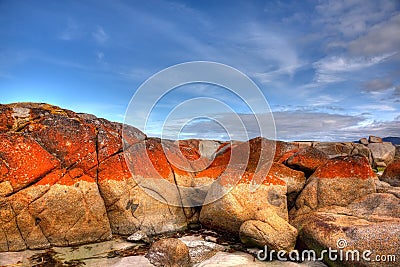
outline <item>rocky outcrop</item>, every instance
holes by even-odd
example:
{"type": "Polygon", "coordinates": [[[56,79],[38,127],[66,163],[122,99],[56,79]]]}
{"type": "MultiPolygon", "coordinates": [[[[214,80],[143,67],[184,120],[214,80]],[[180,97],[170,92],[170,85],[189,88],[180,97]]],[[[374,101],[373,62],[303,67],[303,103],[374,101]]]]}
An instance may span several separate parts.
{"type": "MultiPolygon", "coordinates": [[[[190,225],[204,226],[239,237],[248,246],[266,246],[270,249],[291,251],[297,243],[318,251],[335,246],[338,239],[346,239],[346,249],[373,249],[375,254],[399,255],[400,211],[398,177],[398,161],[393,161],[391,144],[370,140],[367,145],[348,143],[294,142],[289,143],[258,138],[243,142],[222,142],[207,140],[187,140],[175,141],[150,138],[136,128],[115,123],[86,114],[79,114],[46,104],[21,103],[0,106],[0,252],[74,245],[107,240],[114,234],[131,235],[130,240],[150,242],[155,234],[184,229],[190,225]],[[380,161],[389,165],[379,181],[370,167],[380,161]]],[[[185,256],[179,257],[180,253],[167,254],[171,251],[188,251],[174,241],[169,245],[153,245],[153,256],[166,252],[168,262],[191,262],[185,256]]],[[[360,266],[376,264],[361,261],[360,266]]],[[[351,263],[341,261],[342,266],[351,263]]],[[[324,259],[332,265],[337,264],[324,259]]]]}
{"type": "Polygon", "coordinates": [[[388,165],[384,172],[380,178],[383,181],[388,183],[393,186],[398,187],[400,187],[400,159],[397,159],[388,165]]]}
{"type": "Polygon", "coordinates": [[[345,206],[360,197],[376,192],[375,181],[376,177],[369,164],[366,158],[361,156],[339,157],[331,159],[317,169],[312,176],[308,179],[305,187],[299,196],[296,201],[295,208],[291,210],[292,215],[307,213],[322,207],[334,205],[345,206]]]}
{"type": "Polygon", "coordinates": [[[304,172],[309,175],[310,175],[319,167],[327,162],[329,158],[324,152],[312,147],[306,147],[300,149],[292,155],[286,160],[286,163],[290,168],[297,169],[304,172]]]}
{"type": "Polygon", "coordinates": [[[369,136],[368,141],[370,143],[381,143],[383,142],[382,138],[377,136],[371,136],[373,135],[369,136]]]}
{"type": "Polygon", "coordinates": [[[292,202],[304,186],[305,178],[303,174],[276,162],[268,175],[273,159],[299,146],[278,141],[277,154],[274,154],[275,142],[259,138],[244,142],[223,143],[215,141],[192,140],[172,141],[149,138],[135,128],[107,121],[88,114],[79,114],[46,104],[21,103],[0,106],[1,133],[0,174],[1,218],[0,247],[2,251],[72,245],[109,239],[113,233],[126,235],[136,233],[151,235],[186,228],[188,223],[198,223],[200,213],[194,206],[201,206],[219,190],[232,189],[222,200],[202,209],[202,221],[211,227],[238,234],[242,222],[252,219],[259,220],[264,211],[272,212],[287,222],[288,216],[286,195],[291,196],[292,202]],[[234,222],[220,225],[209,220],[213,212],[222,212],[234,218],[234,222]],[[253,179],[260,187],[254,191],[249,185],[253,179]],[[253,205],[248,213],[246,200],[253,205]],[[195,188],[197,191],[188,191],[184,188],[195,188]]]}
{"type": "MultiPolygon", "coordinates": [[[[396,190],[392,190],[389,185],[383,185],[375,178],[371,168],[364,157],[341,157],[332,159],[318,169],[312,176],[296,201],[296,206],[290,212],[290,223],[299,230],[299,239],[307,247],[319,253],[330,248],[343,251],[343,255],[357,250],[360,254],[359,260],[345,259],[347,258],[333,260],[327,256],[323,259],[333,266],[377,266],[381,263],[374,262],[376,255],[399,255],[399,233],[400,229],[399,212],[399,198],[396,190]],[[361,257],[362,253],[367,250],[372,251],[370,256],[371,262],[361,257]]],[[[388,262],[386,266],[396,266],[395,262],[388,262]]]]}
{"type": "Polygon", "coordinates": [[[146,139],[145,135],[135,128],[126,126],[122,138],[122,125],[86,114],[79,114],[46,104],[20,103],[0,106],[0,198],[0,212],[4,215],[0,221],[0,250],[5,251],[9,250],[13,251],[28,248],[40,248],[52,246],[61,246],[100,241],[109,239],[112,233],[129,234],[142,230],[151,234],[180,229],[186,226],[187,218],[182,207],[170,206],[151,197],[137,184],[125,161],[124,153],[138,153],[134,158],[138,167],[133,174],[139,177],[161,178],[173,182],[173,173],[157,141],[153,139],[146,139]],[[142,164],[139,152],[147,151],[156,158],[157,171],[151,172],[142,164]],[[123,144],[129,149],[123,150],[123,144]]]}
{"type": "Polygon", "coordinates": [[[396,148],[395,147],[392,143],[388,142],[385,142],[381,143],[371,143],[367,146],[371,151],[373,159],[373,166],[376,167],[385,167],[391,162],[394,160],[396,148]]]}

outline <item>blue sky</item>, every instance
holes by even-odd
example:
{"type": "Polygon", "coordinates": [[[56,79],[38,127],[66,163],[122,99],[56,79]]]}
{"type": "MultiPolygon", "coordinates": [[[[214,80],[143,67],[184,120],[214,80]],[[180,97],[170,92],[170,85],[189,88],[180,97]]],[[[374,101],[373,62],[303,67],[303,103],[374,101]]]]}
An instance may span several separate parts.
{"type": "MultiPolygon", "coordinates": [[[[1,0],[0,7],[0,103],[6,103],[26,101],[51,103],[74,111],[91,113],[110,120],[122,122],[130,99],[141,84],[152,75],[170,66],[189,61],[211,61],[226,64],[239,70],[254,80],[268,101],[275,119],[277,138],[285,140],[353,140],[372,134],[383,136],[400,136],[400,1],[353,0],[343,1],[131,1],[22,1],[1,0]]],[[[193,97],[208,97],[228,103],[244,122],[252,138],[258,133],[246,105],[223,88],[209,85],[197,85],[177,89],[160,101],[159,105],[146,132],[150,135],[159,135],[166,116],[176,105],[193,97]]],[[[189,119],[189,114],[182,113],[169,123],[184,130],[180,137],[227,138],[222,126],[210,120],[200,119],[191,121],[186,125],[180,125],[189,119]]],[[[214,115],[229,122],[231,114],[197,105],[192,108],[195,114],[214,115]]]]}

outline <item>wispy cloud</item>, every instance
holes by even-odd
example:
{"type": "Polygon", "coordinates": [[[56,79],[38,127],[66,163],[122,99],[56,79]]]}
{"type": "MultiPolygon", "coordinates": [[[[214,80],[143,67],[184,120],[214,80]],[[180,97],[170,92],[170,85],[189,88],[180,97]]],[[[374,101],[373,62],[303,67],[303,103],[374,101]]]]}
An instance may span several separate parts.
{"type": "Polygon", "coordinates": [[[343,81],[347,78],[341,75],[351,72],[355,72],[372,66],[383,62],[397,53],[391,53],[378,56],[370,57],[355,57],[335,56],[324,58],[318,61],[313,64],[316,73],[315,80],[318,83],[330,83],[343,81]]]}
{"type": "MultiPolygon", "coordinates": [[[[383,136],[397,136],[400,129],[400,124],[398,120],[386,121],[379,121],[373,120],[363,115],[348,115],[334,114],[319,112],[297,111],[273,112],[276,125],[276,135],[277,139],[290,141],[301,140],[338,141],[353,141],[365,136],[372,134],[383,136]]],[[[237,117],[231,114],[218,114],[218,120],[224,124],[219,125],[210,120],[195,120],[185,126],[182,132],[182,126],[189,121],[185,119],[178,120],[168,125],[164,130],[164,138],[176,138],[178,132],[181,132],[181,137],[185,138],[228,139],[246,140],[260,135],[259,125],[254,116],[250,114],[238,114],[239,117],[247,132],[244,134],[238,130],[229,132],[233,124],[237,124],[237,117]]],[[[153,125],[151,134],[159,137],[161,128],[153,125]]],[[[232,129],[239,129],[237,127],[232,129]]]]}
{"type": "Polygon", "coordinates": [[[397,14],[382,22],[375,25],[370,28],[366,34],[361,37],[356,39],[349,44],[349,49],[352,54],[360,55],[377,55],[385,53],[391,53],[400,51],[400,14],[397,14]]]}
{"type": "Polygon", "coordinates": [[[67,27],[59,34],[59,38],[62,40],[69,41],[79,37],[81,35],[80,28],[77,23],[76,20],[69,18],[67,22],[67,27]]]}
{"type": "Polygon", "coordinates": [[[97,26],[96,30],[92,32],[92,36],[95,40],[96,42],[100,44],[104,44],[109,38],[108,34],[104,31],[103,27],[99,26],[97,26]]]}

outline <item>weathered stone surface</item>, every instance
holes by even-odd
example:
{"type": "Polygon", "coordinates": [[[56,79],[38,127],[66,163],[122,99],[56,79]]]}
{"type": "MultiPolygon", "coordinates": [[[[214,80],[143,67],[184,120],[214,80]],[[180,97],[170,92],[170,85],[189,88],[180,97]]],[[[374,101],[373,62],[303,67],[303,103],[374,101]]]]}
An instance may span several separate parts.
{"type": "Polygon", "coordinates": [[[131,146],[128,151],[112,156],[100,164],[98,176],[98,183],[107,209],[112,231],[119,234],[131,234],[139,230],[151,235],[181,229],[186,226],[187,220],[182,207],[165,204],[171,202],[180,202],[178,191],[174,183],[174,175],[164,154],[160,143],[155,139],[150,139],[145,142],[141,142],[131,146]],[[157,192],[149,192],[147,181],[152,186],[161,186],[157,192]],[[123,156],[127,153],[131,153],[127,157],[131,162],[132,169],[130,171],[123,156]],[[167,184],[171,185],[170,189],[161,187],[167,184]],[[148,157],[150,161],[144,159],[148,157]],[[138,185],[141,180],[142,184],[138,185]]]}
{"type": "Polygon", "coordinates": [[[225,195],[216,201],[203,206],[200,215],[200,222],[204,225],[211,228],[232,233],[238,233],[241,225],[244,221],[255,219],[257,214],[273,211],[287,221],[287,198],[286,200],[287,187],[286,182],[280,178],[280,174],[262,168],[254,173],[244,171],[240,171],[240,165],[233,168],[225,170],[219,178],[218,182],[214,183],[207,195],[206,202],[208,197],[221,194],[221,190],[225,190],[230,186],[236,184],[231,190],[224,191],[225,195]],[[253,177],[259,175],[266,178],[255,191],[251,184],[253,177]],[[262,175],[267,173],[266,177],[262,175]]]}
{"type": "MultiPolygon", "coordinates": [[[[122,151],[121,124],[113,123],[85,114],[79,114],[46,104],[26,103],[0,105],[0,117],[2,134],[0,134],[0,190],[2,211],[7,213],[8,218],[0,222],[0,250],[5,251],[9,250],[13,251],[28,248],[34,249],[52,246],[63,246],[108,240],[111,236],[111,230],[105,206],[97,184],[98,176],[98,167],[100,163],[113,155],[117,155],[122,151]]],[[[132,127],[128,140],[132,143],[145,138],[144,134],[132,127]]]]}
{"type": "MultiPolygon", "coordinates": [[[[333,261],[326,257],[325,260],[333,266],[381,266],[382,263],[370,261],[365,261],[362,257],[363,251],[369,250],[373,253],[369,256],[373,261],[377,255],[400,255],[400,250],[398,244],[400,244],[400,199],[391,194],[376,194],[378,193],[365,196],[358,199],[346,207],[332,206],[323,208],[308,214],[300,215],[290,222],[299,229],[299,238],[306,246],[320,253],[324,249],[342,249],[344,252],[357,250],[360,254],[360,261],[333,261]]],[[[397,266],[398,262],[385,262],[385,266],[397,266]]]]}
{"type": "Polygon", "coordinates": [[[39,180],[54,169],[60,166],[60,161],[45,150],[34,140],[30,137],[19,133],[5,133],[0,135],[0,182],[2,185],[0,191],[0,195],[6,196],[13,192],[16,192],[39,180]]]}
{"type": "Polygon", "coordinates": [[[394,160],[395,152],[396,149],[395,146],[388,142],[384,142],[382,143],[371,143],[367,146],[371,151],[373,159],[374,165],[374,166],[379,167],[386,167],[390,162],[394,160]]]}
{"type": "Polygon", "coordinates": [[[368,139],[369,143],[381,143],[383,142],[381,137],[373,136],[372,135],[368,137],[370,138],[368,139]]]}
{"type": "Polygon", "coordinates": [[[326,163],[329,158],[325,153],[315,148],[311,147],[306,147],[300,149],[286,160],[286,164],[290,167],[304,172],[310,176],[317,168],[326,163]]]}
{"type": "Polygon", "coordinates": [[[284,165],[279,163],[273,163],[269,172],[273,175],[286,182],[287,188],[287,200],[288,208],[292,208],[298,195],[304,187],[306,182],[306,178],[303,172],[291,169],[284,165]]]}
{"type": "Polygon", "coordinates": [[[240,238],[243,243],[250,246],[256,246],[261,247],[268,246],[269,249],[272,249],[277,251],[282,250],[289,252],[294,249],[297,237],[297,229],[292,226],[285,220],[273,212],[265,212],[257,216],[257,213],[256,215],[257,220],[250,220],[246,221],[241,225],[239,235],[240,233],[240,238]]]}
{"type": "Polygon", "coordinates": [[[369,144],[369,142],[367,138],[360,138],[359,141],[360,144],[367,145],[369,144]]]}
{"type": "Polygon", "coordinates": [[[368,160],[370,164],[373,162],[372,159],[371,151],[365,146],[361,144],[354,143],[348,142],[344,142],[340,143],[336,142],[314,142],[313,147],[325,153],[331,158],[337,157],[340,156],[346,156],[361,155],[365,156],[368,160]]]}
{"type": "Polygon", "coordinates": [[[366,158],[362,156],[347,156],[345,157],[337,157],[330,160],[316,170],[312,176],[308,179],[305,187],[297,199],[295,206],[291,211],[292,215],[310,212],[324,206],[336,205],[343,206],[347,205],[356,199],[365,195],[376,192],[376,189],[374,180],[376,177],[369,164],[366,158]]]}
{"type": "Polygon", "coordinates": [[[2,200],[3,206],[8,213],[8,222],[3,221],[0,226],[6,238],[0,240],[0,247],[3,251],[29,248],[34,249],[48,247],[52,245],[59,246],[72,245],[106,240],[112,237],[105,208],[94,179],[84,174],[80,168],[71,170],[55,170],[33,185],[22,190],[2,200]]]}
{"type": "Polygon", "coordinates": [[[188,248],[185,243],[178,239],[174,238],[165,238],[167,239],[162,239],[152,244],[146,256],[152,264],[156,266],[171,267],[190,267],[191,265],[190,261],[190,257],[188,248]]]}
{"type": "Polygon", "coordinates": [[[389,183],[391,185],[396,187],[400,187],[400,159],[397,159],[388,165],[381,177],[380,179],[385,182],[389,183]]]}

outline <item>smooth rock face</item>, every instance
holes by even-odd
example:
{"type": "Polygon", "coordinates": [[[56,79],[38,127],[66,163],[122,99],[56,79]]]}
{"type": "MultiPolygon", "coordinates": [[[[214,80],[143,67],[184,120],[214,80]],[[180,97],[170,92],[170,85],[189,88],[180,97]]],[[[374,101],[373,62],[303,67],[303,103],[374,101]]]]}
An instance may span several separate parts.
{"type": "MultiPolygon", "coordinates": [[[[322,250],[335,249],[343,249],[344,253],[356,250],[360,252],[360,261],[342,260],[334,261],[325,256],[324,260],[331,266],[381,266],[376,262],[369,262],[361,258],[363,251],[368,250],[372,251],[371,259],[375,259],[375,255],[399,255],[400,211],[400,194],[389,185],[376,179],[365,157],[359,156],[343,157],[331,159],[324,165],[318,168],[308,181],[296,202],[296,206],[290,212],[290,223],[298,229],[300,242],[320,254],[322,250]],[[377,189],[384,193],[375,193],[377,189]]],[[[394,262],[386,262],[384,266],[398,266],[394,262]]]]}
{"type": "Polygon", "coordinates": [[[396,187],[400,187],[400,159],[397,159],[388,165],[381,177],[380,179],[385,182],[389,183],[391,185],[396,187]]]}
{"type": "Polygon", "coordinates": [[[297,229],[290,225],[287,221],[283,219],[273,212],[266,212],[263,214],[256,214],[257,220],[250,220],[246,221],[241,225],[239,234],[242,242],[247,245],[261,247],[268,246],[268,248],[278,251],[283,250],[289,252],[294,249],[296,243],[297,235],[297,229]]]}
{"type": "MultiPolygon", "coordinates": [[[[163,182],[174,185],[174,176],[169,164],[162,151],[160,143],[157,140],[151,139],[144,143],[140,142],[131,146],[128,151],[111,157],[99,165],[98,180],[99,186],[107,209],[112,231],[118,234],[132,234],[139,230],[144,231],[147,235],[151,235],[181,229],[186,226],[187,219],[181,206],[170,206],[156,199],[143,190],[143,185],[139,186],[137,182],[139,180],[154,179],[156,185],[163,182]],[[134,178],[126,165],[124,153],[131,153],[128,158],[132,161],[134,178]],[[152,162],[156,168],[150,165],[151,164],[143,159],[148,156],[156,162],[152,162]]],[[[160,197],[166,200],[179,197],[176,187],[171,190],[173,191],[163,190],[158,191],[160,197]]]]}
{"type": "Polygon", "coordinates": [[[390,162],[394,160],[395,153],[396,149],[394,145],[392,143],[388,142],[384,142],[382,143],[371,143],[367,146],[371,151],[374,163],[374,166],[379,167],[386,167],[390,162]]]}
{"type": "Polygon", "coordinates": [[[187,267],[191,266],[190,259],[189,251],[187,246],[181,240],[174,238],[166,238],[153,243],[148,252],[146,256],[152,264],[156,266],[171,267],[187,267]]]}

